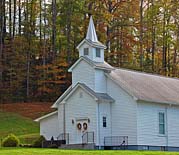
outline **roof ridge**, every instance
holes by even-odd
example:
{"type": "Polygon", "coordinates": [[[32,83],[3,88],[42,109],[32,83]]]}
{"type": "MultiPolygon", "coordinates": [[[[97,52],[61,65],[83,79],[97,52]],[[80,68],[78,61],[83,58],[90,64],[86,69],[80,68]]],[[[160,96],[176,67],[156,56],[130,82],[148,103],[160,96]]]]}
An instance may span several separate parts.
{"type": "Polygon", "coordinates": [[[143,100],[154,102],[168,103],[175,104],[179,105],[179,95],[178,97],[179,89],[179,79],[175,78],[167,77],[153,74],[142,72],[126,69],[121,68],[117,68],[117,69],[113,71],[109,74],[111,79],[118,84],[130,95],[137,98],[135,100],[143,100]]]}
{"type": "MultiPolygon", "coordinates": [[[[179,78],[176,77],[167,77],[168,76],[161,75],[156,73],[148,73],[148,72],[144,72],[144,71],[132,70],[132,69],[128,69],[128,68],[118,68],[118,67],[114,67],[116,70],[124,70],[125,71],[135,72],[135,73],[144,74],[144,75],[156,76],[156,77],[167,78],[167,79],[174,79],[174,80],[179,80],[179,78]]],[[[112,66],[113,67],[113,66],[112,66]]]]}

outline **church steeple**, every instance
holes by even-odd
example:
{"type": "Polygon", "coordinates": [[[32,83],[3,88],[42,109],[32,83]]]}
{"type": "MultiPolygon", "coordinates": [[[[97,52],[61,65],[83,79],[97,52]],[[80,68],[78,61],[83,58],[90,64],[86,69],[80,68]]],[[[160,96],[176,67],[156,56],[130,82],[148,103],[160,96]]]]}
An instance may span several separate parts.
{"type": "Polygon", "coordinates": [[[86,39],[91,41],[94,42],[98,42],[98,40],[95,28],[92,17],[91,15],[90,20],[87,33],[86,38],[86,39]]]}
{"type": "Polygon", "coordinates": [[[77,47],[77,48],[79,51],[79,57],[83,56],[88,58],[95,62],[104,62],[104,50],[106,47],[106,46],[102,44],[102,43],[98,41],[98,39],[95,28],[92,17],[91,15],[90,20],[87,32],[86,37],[77,47]]]}

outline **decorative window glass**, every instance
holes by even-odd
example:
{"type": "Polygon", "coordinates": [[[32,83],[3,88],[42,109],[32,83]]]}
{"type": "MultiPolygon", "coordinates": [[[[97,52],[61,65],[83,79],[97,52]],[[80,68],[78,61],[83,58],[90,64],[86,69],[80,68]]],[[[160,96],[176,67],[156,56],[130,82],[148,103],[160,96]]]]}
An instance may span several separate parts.
{"type": "Polygon", "coordinates": [[[104,115],[103,118],[103,127],[107,127],[107,119],[104,115]]]}
{"type": "Polygon", "coordinates": [[[89,54],[89,49],[88,48],[84,48],[84,56],[88,56],[89,54]]]}
{"type": "Polygon", "coordinates": [[[96,57],[101,57],[101,55],[100,48],[96,48],[96,57]]]}
{"type": "Polygon", "coordinates": [[[165,113],[163,112],[159,112],[159,134],[165,134],[165,113]]]}

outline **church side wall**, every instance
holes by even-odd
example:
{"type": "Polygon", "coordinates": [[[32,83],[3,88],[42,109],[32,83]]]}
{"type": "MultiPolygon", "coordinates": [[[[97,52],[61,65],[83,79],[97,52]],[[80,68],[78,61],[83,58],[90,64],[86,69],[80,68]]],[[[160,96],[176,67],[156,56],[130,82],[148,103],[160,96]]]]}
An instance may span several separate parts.
{"type": "Polygon", "coordinates": [[[115,101],[115,102],[111,104],[111,116],[112,132],[112,136],[128,136],[128,144],[131,145],[136,145],[137,143],[137,104],[133,98],[127,93],[118,85],[108,78],[107,81],[107,92],[115,101]]]}
{"type": "Polygon", "coordinates": [[[78,82],[86,84],[87,86],[94,90],[95,84],[94,85],[95,81],[95,72],[92,66],[91,66],[86,62],[82,60],[73,70],[72,73],[72,86],[74,87],[78,82]]]}
{"type": "Polygon", "coordinates": [[[103,70],[95,69],[95,92],[106,93],[106,76],[104,75],[104,71],[103,70]]]}
{"type": "Polygon", "coordinates": [[[179,106],[168,106],[167,110],[168,118],[167,117],[168,121],[167,119],[168,129],[168,145],[171,146],[175,146],[179,147],[179,106]]]}
{"type": "Polygon", "coordinates": [[[107,103],[103,102],[101,103],[99,103],[99,119],[100,133],[99,131],[100,135],[100,146],[104,146],[104,137],[112,136],[111,135],[111,103],[107,103]],[[103,117],[107,118],[106,119],[106,127],[103,127],[103,117]]]}
{"type": "Polygon", "coordinates": [[[58,107],[58,115],[59,129],[59,135],[65,132],[64,129],[64,104],[59,104],[58,107]]]}
{"type": "Polygon", "coordinates": [[[50,140],[53,135],[54,139],[56,139],[59,134],[59,129],[58,118],[58,114],[55,114],[51,116],[40,121],[40,135],[42,135],[47,139],[45,140],[50,140]]]}
{"type": "Polygon", "coordinates": [[[162,104],[155,104],[143,102],[142,103],[138,103],[138,145],[164,146],[175,147],[179,147],[179,107],[175,106],[171,106],[162,104]],[[159,132],[159,112],[161,112],[165,113],[165,133],[164,135],[160,135],[159,132]]]}

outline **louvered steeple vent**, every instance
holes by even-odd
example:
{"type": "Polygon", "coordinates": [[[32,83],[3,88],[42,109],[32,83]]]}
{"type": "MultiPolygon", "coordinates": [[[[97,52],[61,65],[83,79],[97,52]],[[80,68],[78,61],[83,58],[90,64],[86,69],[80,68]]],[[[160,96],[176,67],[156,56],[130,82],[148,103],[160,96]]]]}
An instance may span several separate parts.
{"type": "Polygon", "coordinates": [[[89,24],[86,37],[77,47],[77,48],[79,51],[79,57],[84,56],[95,62],[104,62],[104,50],[106,47],[106,46],[102,44],[102,43],[98,41],[98,39],[95,28],[92,16],[91,15],[89,24]]]}

